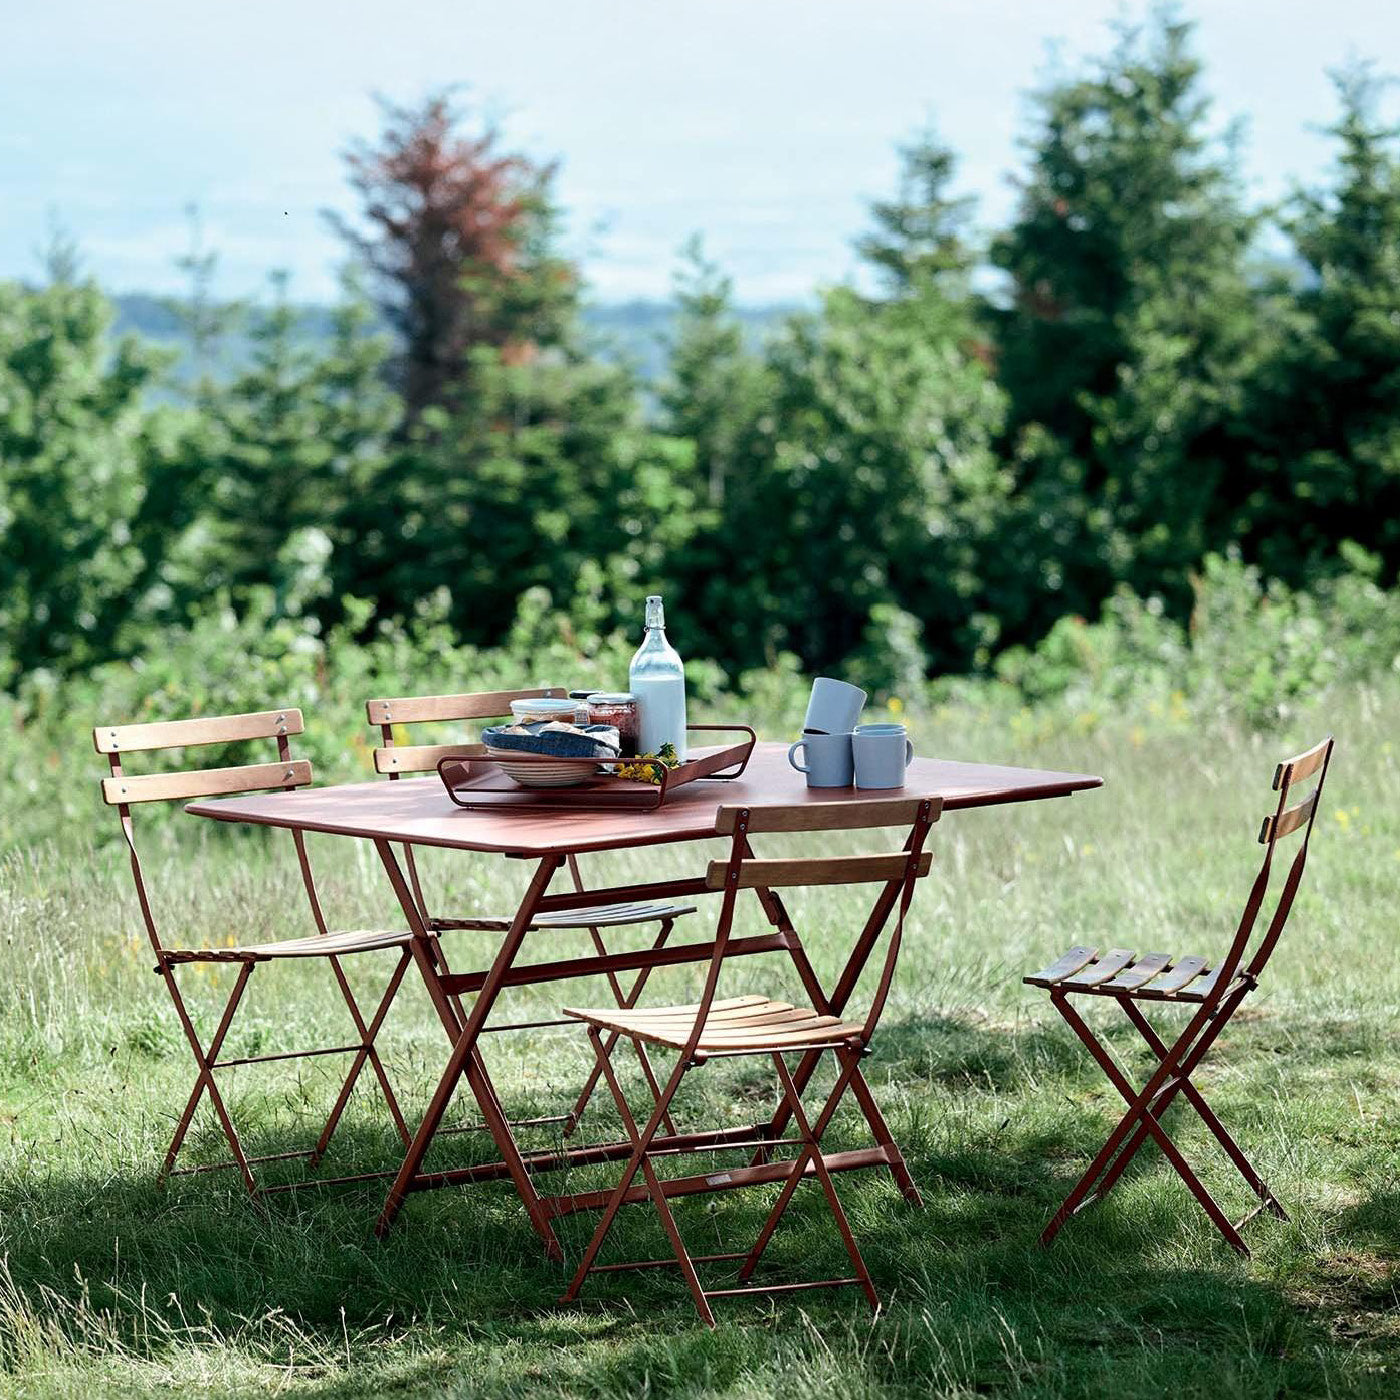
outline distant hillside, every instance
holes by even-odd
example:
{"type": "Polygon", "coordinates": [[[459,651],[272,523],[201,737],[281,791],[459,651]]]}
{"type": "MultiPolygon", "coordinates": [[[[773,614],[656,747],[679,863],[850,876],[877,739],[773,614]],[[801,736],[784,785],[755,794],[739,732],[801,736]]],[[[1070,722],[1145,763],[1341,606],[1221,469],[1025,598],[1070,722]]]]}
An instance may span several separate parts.
{"type": "MultiPolygon", "coordinates": [[[[584,321],[600,353],[631,363],[648,383],[656,382],[665,372],[665,339],[672,329],[675,307],[669,302],[639,300],[622,303],[585,305],[584,321]]],[[[178,302],[145,293],[116,294],[111,298],[117,310],[116,332],[133,334],[184,354],[189,335],[179,315],[178,302]]],[[[736,307],[736,314],[752,342],[756,344],[796,308],[782,305],[736,307]]],[[[318,304],[296,307],[299,334],[311,343],[329,338],[332,327],[332,309],[318,304]]],[[[248,340],[245,332],[226,336],[217,370],[221,374],[235,373],[248,358],[248,340]]],[[[177,377],[186,377],[178,361],[175,370],[177,377]]]]}

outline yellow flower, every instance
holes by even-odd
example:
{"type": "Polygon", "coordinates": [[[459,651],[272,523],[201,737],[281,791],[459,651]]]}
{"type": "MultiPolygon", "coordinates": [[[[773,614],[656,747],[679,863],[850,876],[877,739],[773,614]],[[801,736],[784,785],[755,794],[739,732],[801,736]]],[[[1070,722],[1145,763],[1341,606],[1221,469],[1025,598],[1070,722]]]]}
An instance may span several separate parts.
{"type": "Polygon", "coordinates": [[[896,715],[902,712],[904,708],[902,700],[898,697],[891,696],[888,702],[888,709],[890,713],[896,715]]]}
{"type": "Polygon", "coordinates": [[[1335,821],[1345,830],[1349,827],[1351,818],[1350,814],[1343,808],[1337,808],[1334,813],[1335,821]]]}

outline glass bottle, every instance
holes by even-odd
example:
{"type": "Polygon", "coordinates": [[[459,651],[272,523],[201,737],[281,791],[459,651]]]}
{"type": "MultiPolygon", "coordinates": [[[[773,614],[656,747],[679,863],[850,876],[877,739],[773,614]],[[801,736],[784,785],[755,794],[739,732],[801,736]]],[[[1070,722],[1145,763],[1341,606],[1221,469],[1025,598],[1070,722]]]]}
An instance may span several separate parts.
{"type": "Polygon", "coordinates": [[[641,753],[659,753],[662,745],[668,742],[674,746],[678,760],[683,762],[687,759],[684,668],[681,659],[665,636],[662,597],[653,595],[646,598],[645,635],[629,666],[629,689],[636,698],[639,724],[638,748],[641,753]]]}

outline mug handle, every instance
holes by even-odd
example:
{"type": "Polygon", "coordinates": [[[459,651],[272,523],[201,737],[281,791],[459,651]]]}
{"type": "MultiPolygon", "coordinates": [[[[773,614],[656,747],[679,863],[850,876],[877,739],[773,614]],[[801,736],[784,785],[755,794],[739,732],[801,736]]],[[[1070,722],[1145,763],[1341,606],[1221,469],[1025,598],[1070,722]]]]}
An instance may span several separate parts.
{"type": "Polygon", "coordinates": [[[805,740],[799,740],[791,745],[788,752],[788,760],[792,767],[798,771],[805,774],[809,773],[810,769],[798,763],[795,755],[798,749],[805,749],[805,740]]]}
{"type": "Polygon", "coordinates": [[[912,761],[914,756],[914,747],[911,740],[906,739],[906,757],[905,764],[906,770],[912,761]]]}

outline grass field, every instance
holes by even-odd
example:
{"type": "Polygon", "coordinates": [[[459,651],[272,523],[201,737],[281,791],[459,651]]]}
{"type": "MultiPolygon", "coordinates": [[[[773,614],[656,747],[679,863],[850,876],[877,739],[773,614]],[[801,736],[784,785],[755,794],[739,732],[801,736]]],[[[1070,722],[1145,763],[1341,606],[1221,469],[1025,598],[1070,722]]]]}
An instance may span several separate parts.
{"type": "MultiPolygon", "coordinates": [[[[1068,801],[949,815],[934,832],[935,871],[917,903],[896,992],[869,1072],[926,1198],[918,1212],[871,1172],[837,1179],[887,1307],[874,1321],[854,1290],[796,1295],[780,1305],[722,1302],[718,1330],[703,1329],[674,1271],[604,1276],[569,1310],[554,1306],[567,1274],[544,1261],[517,1200],[505,1185],[416,1196],[385,1243],[370,1232],[381,1190],[299,1191],[251,1204],[229,1172],[181,1178],[159,1191],[154,1175],[193,1072],[146,948],[113,818],[93,797],[90,822],[0,863],[0,1255],[0,1388],[9,1395],[283,1395],[876,1396],[1393,1396],[1400,1381],[1400,964],[1395,955],[1400,855],[1400,686],[1354,692],[1265,739],[1181,722],[1145,733],[1124,720],[1005,729],[942,713],[916,733],[923,752],[1102,771],[1107,787],[1068,801]],[[1293,1215],[1290,1225],[1263,1216],[1248,1227],[1254,1258],[1236,1259],[1152,1149],[1106,1205],[1072,1222],[1050,1252],[1036,1247],[1037,1232],[1113,1121],[1118,1099],[1047,1003],[1018,980],[1072,942],[1222,951],[1254,872],[1273,762],[1331,726],[1340,738],[1305,889],[1266,982],[1198,1078],[1293,1215]]],[[[149,860],[166,922],[216,940],[306,932],[291,845],[182,818],[155,827],[149,860]]],[[[260,970],[230,1055],[338,1042],[345,1016],[323,967],[260,970]]],[[[284,1151],[313,1137],[334,1088],[328,1061],[240,1070],[231,1099],[253,1151],[284,1151]]],[[[585,1056],[575,1033],[495,1037],[489,1060],[513,1113],[552,1112],[579,1081],[585,1056]]],[[[413,1115],[434,1083],[445,1049],[425,994],[410,980],[385,1034],[388,1065],[413,1115]]],[[[393,918],[373,852],[325,840],[314,850],[328,903],[344,927],[393,918]]],[[[773,1278],[842,1272],[843,1255],[815,1187],[804,1187],[764,1266],[773,1278]]],[[[756,1068],[728,1065],[691,1075],[681,1112],[696,1125],[751,1119],[771,1090],[756,1068]]],[[[679,1223],[694,1245],[747,1246],[772,1195],[761,1191],[684,1202],[679,1223]]],[[[444,907],[509,906],[522,873],[508,862],[442,858],[431,867],[444,907]]],[[[793,914],[823,972],[837,966],[863,912],[854,894],[794,898],[793,914]]],[[[396,1147],[376,1097],[358,1093],[324,1171],[392,1166],[396,1147]]],[[[1183,1147],[1233,1214],[1249,1205],[1241,1184],[1184,1112],[1172,1110],[1183,1147]]],[[[653,1211],[630,1207],[611,1257],[665,1252],[653,1211]]],[[[684,852],[592,864],[590,878],[680,870],[684,852]]],[[[781,962],[737,962],[730,988],[792,989],[781,962]]],[[[230,974],[187,972],[184,979],[208,1026],[230,974]]],[[[473,1135],[450,1137],[433,1161],[468,1161],[486,1145],[473,1135]]],[[[355,965],[356,986],[371,997],[387,967],[370,956],[355,965]]],[[[191,1160],[222,1156],[211,1122],[201,1117],[191,1160]]],[[[693,971],[653,980],[657,998],[691,990],[693,971]]],[[[537,953],[583,950],[575,935],[545,935],[537,953]]],[[[464,966],[485,948],[462,934],[453,961],[464,966]]],[[[539,993],[510,1009],[548,1014],[554,998],[539,993]]],[[[590,1222],[562,1222],[574,1258],[590,1222]]],[[[1143,1069],[1125,1022],[1111,1041],[1143,1069]]],[[[616,1131],[598,1101],[589,1132],[616,1131]]],[[[615,1168],[569,1179],[604,1186],[615,1168]]],[[[849,1118],[836,1140],[861,1140],[849,1118]]]]}

